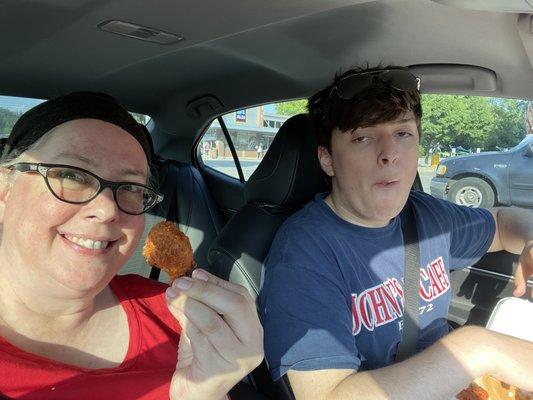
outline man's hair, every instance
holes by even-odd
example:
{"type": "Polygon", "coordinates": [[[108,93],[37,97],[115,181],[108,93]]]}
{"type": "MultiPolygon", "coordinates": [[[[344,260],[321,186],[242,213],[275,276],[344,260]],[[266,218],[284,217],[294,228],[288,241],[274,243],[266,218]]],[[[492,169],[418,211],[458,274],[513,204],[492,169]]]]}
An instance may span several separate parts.
{"type": "Polygon", "coordinates": [[[383,84],[373,84],[358,93],[351,100],[342,99],[332,90],[341,79],[352,74],[392,69],[408,70],[404,67],[390,66],[378,66],[371,68],[354,68],[336,75],[332,83],[309,98],[307,108],[317,136],[318,145],[326,147],[331,152],[331,139],[332,131],[337,128],[344,132],[362,127],[366,127],[395,120],[407,112],[412,111],[415,117],[419,134],[421,134],[421,127],[422,109],[419,91],[402,91],[383,84]]]}

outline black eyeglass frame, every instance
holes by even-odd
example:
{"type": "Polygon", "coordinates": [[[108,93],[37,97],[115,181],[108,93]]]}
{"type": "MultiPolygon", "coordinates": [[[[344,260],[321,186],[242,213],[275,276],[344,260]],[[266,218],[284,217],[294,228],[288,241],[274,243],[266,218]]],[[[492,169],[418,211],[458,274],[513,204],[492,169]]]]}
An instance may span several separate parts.
{"type": "Polygon", "coordinates": [[[411,72],[399,69],[385,69],[383,70],[369,71],[350,74],[340,79],[332,88],[328,96],[329,99],[334,91],[341,100],[349,100],[355,97],[359,93],[372,85],[375,79],[379,79],[384,84],[397,90],[404,91],[411,91],[413,90],[420,91],[420,78],[412,74],[411,72]],[[354,77],[359,77],[369,75],[371,79],[362,83],[360,89],[358,90],[350,96],[342,96],[338,87],[342,82],[354,77]],[[395,72],[404,73],[414,78],[413,83],[416,83],[414,87],[408,89],[396,86],[390,82],[383,79],[383,76],[391,72],[395,72]]]}
{"type": "Polygon", "coordinates": [[[9,165],[8,169],[23,172],[38,172],[44,179],[49,190],[58,200],[72,204],[84,204],[89,202],[98,196],[101,192],[107,188],[111,189],[113,194],[113,198],[119,209],[123,212],[130,215],[140,215],[146,212],[164,200],[164,196],[148,186],[134,182],[115,182],[106,180],[91,172],[82,168],[69,165],[61,164],[33,163],[24,162],[9,165]],[[80,171],[93,177],[99,182],[99,188],[89,199],[82,201],[70,201],[59,197],[54,191],[50,185],[47,174],[50,168],[66,168],[80,171]],[[154,194],[154,200],[152,204],[141,212],[139,213],[134,213],[127,211],[122,208],[117,200],[117,191],[120,187],[132,185],[140,187],[148,190],[154,194]]]}

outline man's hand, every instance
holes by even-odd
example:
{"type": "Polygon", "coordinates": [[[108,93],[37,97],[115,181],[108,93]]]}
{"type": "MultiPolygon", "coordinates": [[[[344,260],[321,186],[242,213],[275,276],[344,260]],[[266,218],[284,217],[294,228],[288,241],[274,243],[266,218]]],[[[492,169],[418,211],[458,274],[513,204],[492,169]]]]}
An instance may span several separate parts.
{"type": "Polygon", "coordinates": [[[257,315],[255,303],[245,288],[220,279],[202,270],[193,271],[193,279],[185,277],[176,280],[166,292],[170,311],[178,320],[182,328],[176,369],[172,379],[169,395],[171,399],[188,400],[217,400],[223,398],[230,389],[261,362],[263,355],[263,331],[257,315]]]}
{"type": "MultiPolygon", "coordinates": [[[[517,268],[514,277],[514,281],[515,289],[512,295],[519,297],[523,296],[526,292],[527,288],[527,280],[531,277],[533,277],[533,240],[527,242],[520,256],[517,268]]],[[[530,296],[533,298],[533,289],[530,296]]]]}

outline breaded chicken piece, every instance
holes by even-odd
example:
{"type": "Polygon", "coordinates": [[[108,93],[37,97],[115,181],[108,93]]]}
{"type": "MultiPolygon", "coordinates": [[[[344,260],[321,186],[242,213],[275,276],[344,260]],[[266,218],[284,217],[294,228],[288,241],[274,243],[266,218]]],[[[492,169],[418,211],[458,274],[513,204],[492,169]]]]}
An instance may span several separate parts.
{"type": "Polygon", "coordinates": [[[474,384],[471,384],[469,388],[462,390],[456,397],[457,399],[462,400],[488,400],[489,398],[489,394],[482,388],[474,384]]]}
{"type": "Polygon", "coordinates": [[[143,255],[149,265],[157,267],[167,272],[170,277],[171,282],[184,275],[196,265],[193,258],[193,251],[189,239],[185,234],[181,232],[176,224],[170,221],[165,221],[154,225],[147,236],[143,250],[143,255]]]}
{"type": "Polygon", "coordinates": [[[491,400],[498,400],[502,399],[509,400],[532,400],[533,396],[527,394],[516,387],[502,382],[492,376],[488,375],[485,375],[473,381],[478,385],[487,391],[489,396],[488,399],[491,400]]]}
{"type": "Polygon", "coordinates": [[[513,386],[508,385],[489,375],[485,375],[474,380],[470,387],[462,391],[457,395],[457,399],[462,400],[533,400],[533,396],[524,392],[513,386]]]}

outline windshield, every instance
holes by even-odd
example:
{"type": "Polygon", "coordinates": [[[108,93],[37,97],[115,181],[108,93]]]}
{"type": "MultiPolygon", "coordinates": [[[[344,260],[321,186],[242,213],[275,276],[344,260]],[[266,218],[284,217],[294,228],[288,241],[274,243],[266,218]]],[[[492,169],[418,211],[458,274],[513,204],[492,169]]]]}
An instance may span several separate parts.
{"type": "Polygon", "coordinates": [[[508,150],[511,151],[516,150],[520,148],[526,143],[532,140],[533,140],[533,134],[527,134],[520,142],[520,143],[508,150]]]}

